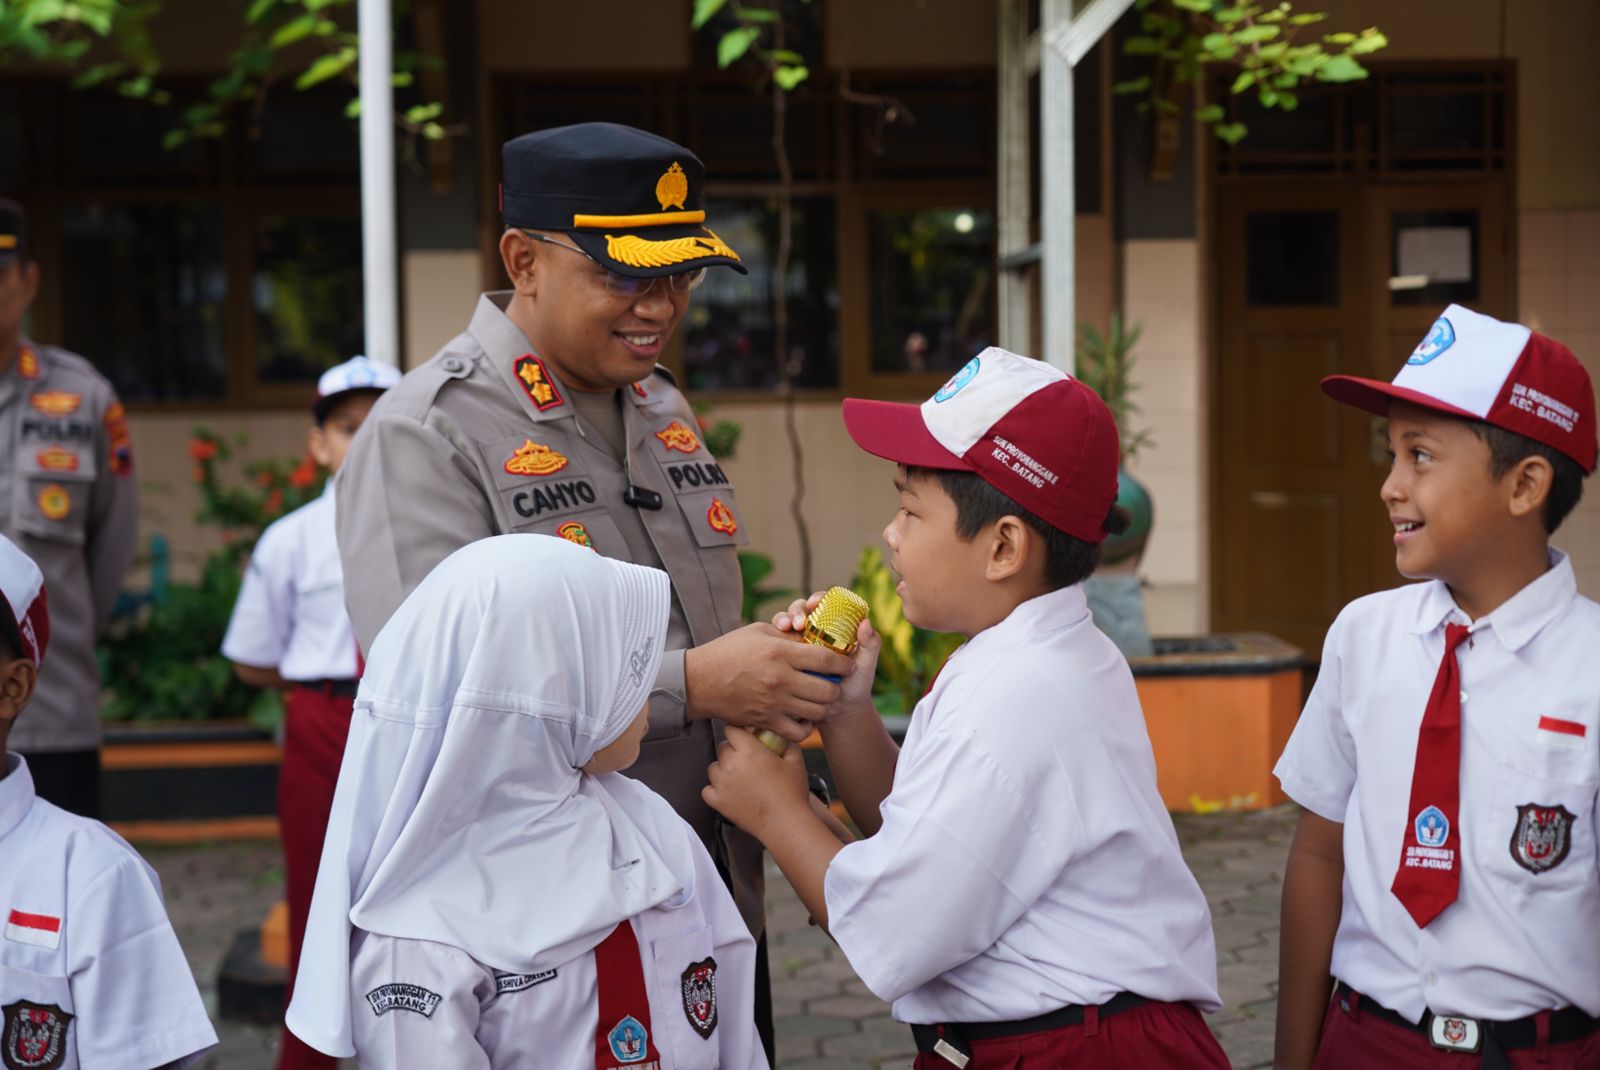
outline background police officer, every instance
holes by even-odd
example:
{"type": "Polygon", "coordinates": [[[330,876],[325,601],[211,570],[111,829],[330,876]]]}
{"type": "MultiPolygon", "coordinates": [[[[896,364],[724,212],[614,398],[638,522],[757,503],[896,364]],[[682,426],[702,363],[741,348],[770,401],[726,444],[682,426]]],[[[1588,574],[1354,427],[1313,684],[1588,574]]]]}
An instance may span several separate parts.
{"type": "Polygon", "coordinates": [[[16,202],[0,200],[0,434],[6,447],[0,451],[0,530],[37,562],[44,575],[50,602],[50,656],[40,675],[30,711],[14,728],[9,745],[26,756],[39,796],[89,818],[99,816],[100,681],[93,646],[109,617],[125,572],[135,555],[138,505],[125,413],[110,384],[82,356],[25,338],[22,323],[37,291],[39,268],[29,254],[24,211],[16,202]]]}
{"type": "MultiPolygon", "coordinates": [[[[708,267],[725,266],[744,273],[736,252],[704,224],[702,163],[681,145],[629,127],[595,123],[530,133],[503,146],[501,255],[513,289],[482,295],[468,329],[381,399],[354,442],[337,488],[338,533],[350,615],[365,648],[411,589],[445,556],[470,541],[511,531],[560,535],[609,556],[667,570],[674,594],[665,658],[652,692],[649,736],[632,774],[666,797],[702,837],[726,874],[745,919],[758,938],[763,931],[761,849],[754,840],[719,822],[699,797],[723,722],[765,728],[800,741],[839,689],[809,672],[849,673],[849,660],[782,635],[767,623],[740,626],[741,581],[735,548],[747,542],[734,488],[700,440],[693,414],[669,373],[656,363],[708,267]]],[[[757,1023],[772,1046],[764,939],[758,964],[757,1023]]]]}

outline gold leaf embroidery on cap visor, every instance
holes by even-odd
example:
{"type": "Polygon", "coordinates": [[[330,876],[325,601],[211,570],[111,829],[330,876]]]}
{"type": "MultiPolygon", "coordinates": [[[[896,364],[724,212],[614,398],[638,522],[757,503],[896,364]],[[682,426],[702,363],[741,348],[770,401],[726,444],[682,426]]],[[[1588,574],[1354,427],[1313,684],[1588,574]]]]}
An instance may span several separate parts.
{"type": "Polygon", "coordinates": [[[665,267],[712,256],[722,256],[740,262],[738,254],[707,228],[706,236],[653,241],[636,235],[606,235],[607,253],[614,261],[634,267],[643,268],[665,267]]]}

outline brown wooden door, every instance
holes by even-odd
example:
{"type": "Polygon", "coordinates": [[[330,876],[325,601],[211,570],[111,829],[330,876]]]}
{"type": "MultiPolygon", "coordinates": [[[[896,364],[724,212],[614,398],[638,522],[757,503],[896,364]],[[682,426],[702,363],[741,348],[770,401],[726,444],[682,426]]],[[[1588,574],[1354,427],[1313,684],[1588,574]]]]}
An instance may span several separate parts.
{"type": "Polygon", "coordinates": [[[1386,466],[1382,421],[1326,399],[1317,385],[1325,374],[1350,373],[1388,380],[1445,305],[1454,299],[1491,315],[1508,316],[1513,306],[1505,185],[1500,181],[1385,185],[1350,180],[1321,182],[1282,180],[1223,184],[1218,195],[1217,269],[1218,341],[1214,399],[1213,619],[1217,631],[1269,631],[1318,656],[1325,630],[1347,601],[1405,581],[1394,570],[1392,540],[1378,494],[1386,466]]]}

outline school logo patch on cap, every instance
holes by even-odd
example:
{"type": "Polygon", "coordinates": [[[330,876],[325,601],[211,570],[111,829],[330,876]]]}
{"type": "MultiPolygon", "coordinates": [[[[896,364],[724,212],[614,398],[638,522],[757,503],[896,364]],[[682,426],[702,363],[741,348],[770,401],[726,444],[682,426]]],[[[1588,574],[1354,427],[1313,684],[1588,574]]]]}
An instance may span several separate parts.
{"type": "Polygon", "coordinates": [[[717,966],[714,958],[709,957],[690,964],[681,974],[681,988],[684,1010],[690,1025],[702,1039],[709,1039],[718,1024],[716,976],[717,966]]]}
{"type": "Polygon", "coordinates": [[[46,1005],[20,1000],[0,1008],[3,1018],[3,1038],[0,1042],[0,1056],[7,1070],[53,1070],[63,1065],[66,1053],[66,1033],[74,1017],[55,1004],[46,1005]]]}
{"type": "Polygon", "coordinates": [[[694,453],[700,449],[700,441],[695,432],[681,421],[675,420],[664,429],[654,433],[668,451],[676,451],[686,453],[694,453]]]}
{"type": "Polygon", "coordinates": [[[563,405],[563,400],[541,360],[533,355],[529,354],[518,358],[515,363],[514,370],[516,377],[535,406],[540,412],[563,405]]]}
{"type": "Polygon", "coordinates": [[[562,470],[568,466],[568,457],[545,445],[533,442],[529,437],[504,464],[504,471],[513,475],[540,476],[548,475],[562,470]]]}
{"type": "Polygon", "coordinates": [[[1554,806],[1530,803],[1518,806],[1518,819],[1510,841],[1511,856],[1518,865],[1532,873],[1539,874],[1554,868],[1567,858],[1570,850],[1571,828],[1576,816],[1560,804],[1554,806]]]}
{"type": "Polygon", "coordinates": [[[1407,361],[1408,365],[1415,366],[1426,365],[1451,347],[1456,341],[1455,331],[1448,317],[1441,316],[1437,319],[1421,342],[1417,345],[1407,361]]]}
{"type": "Polygon", "coordinates": [[[933,401],[938,404],[942,404],[953,398],[975,378],[981,369],[981,357],[974,357],[960,369],[934,394],[933,401]]]}
{"type": "Polygon", "coordinates": [[[613,1055],[619,1062],[626,1064],[639,1062],[645,1059],[648,1051],[648,1032],[642,1023],[629,1014],[618,1022],[607,1035],[607,1041],[613,1055]]]}

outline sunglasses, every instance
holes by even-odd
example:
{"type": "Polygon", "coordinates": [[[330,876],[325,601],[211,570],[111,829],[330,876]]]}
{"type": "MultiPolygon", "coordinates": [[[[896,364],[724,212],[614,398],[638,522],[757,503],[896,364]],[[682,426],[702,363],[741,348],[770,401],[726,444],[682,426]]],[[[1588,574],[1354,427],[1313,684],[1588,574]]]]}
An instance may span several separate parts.
{"type": "MultiPolygon", "coordinates": [[[[624,275],[608,269],[583,249],[551,238],[534,231],[519,228],[523,234],[532,240],[562,248],[580,254],[604,270],[603,280],[606,290],[614,295],[632,298],[642,297],[652,289],[658,277],[642,278],[624,275]]],[[[670,292],[680,294],[687,293],[697,288],[705,279],[707,268],[703,266],[686,271],[671,274],[663,277],[670,292]]]]}

